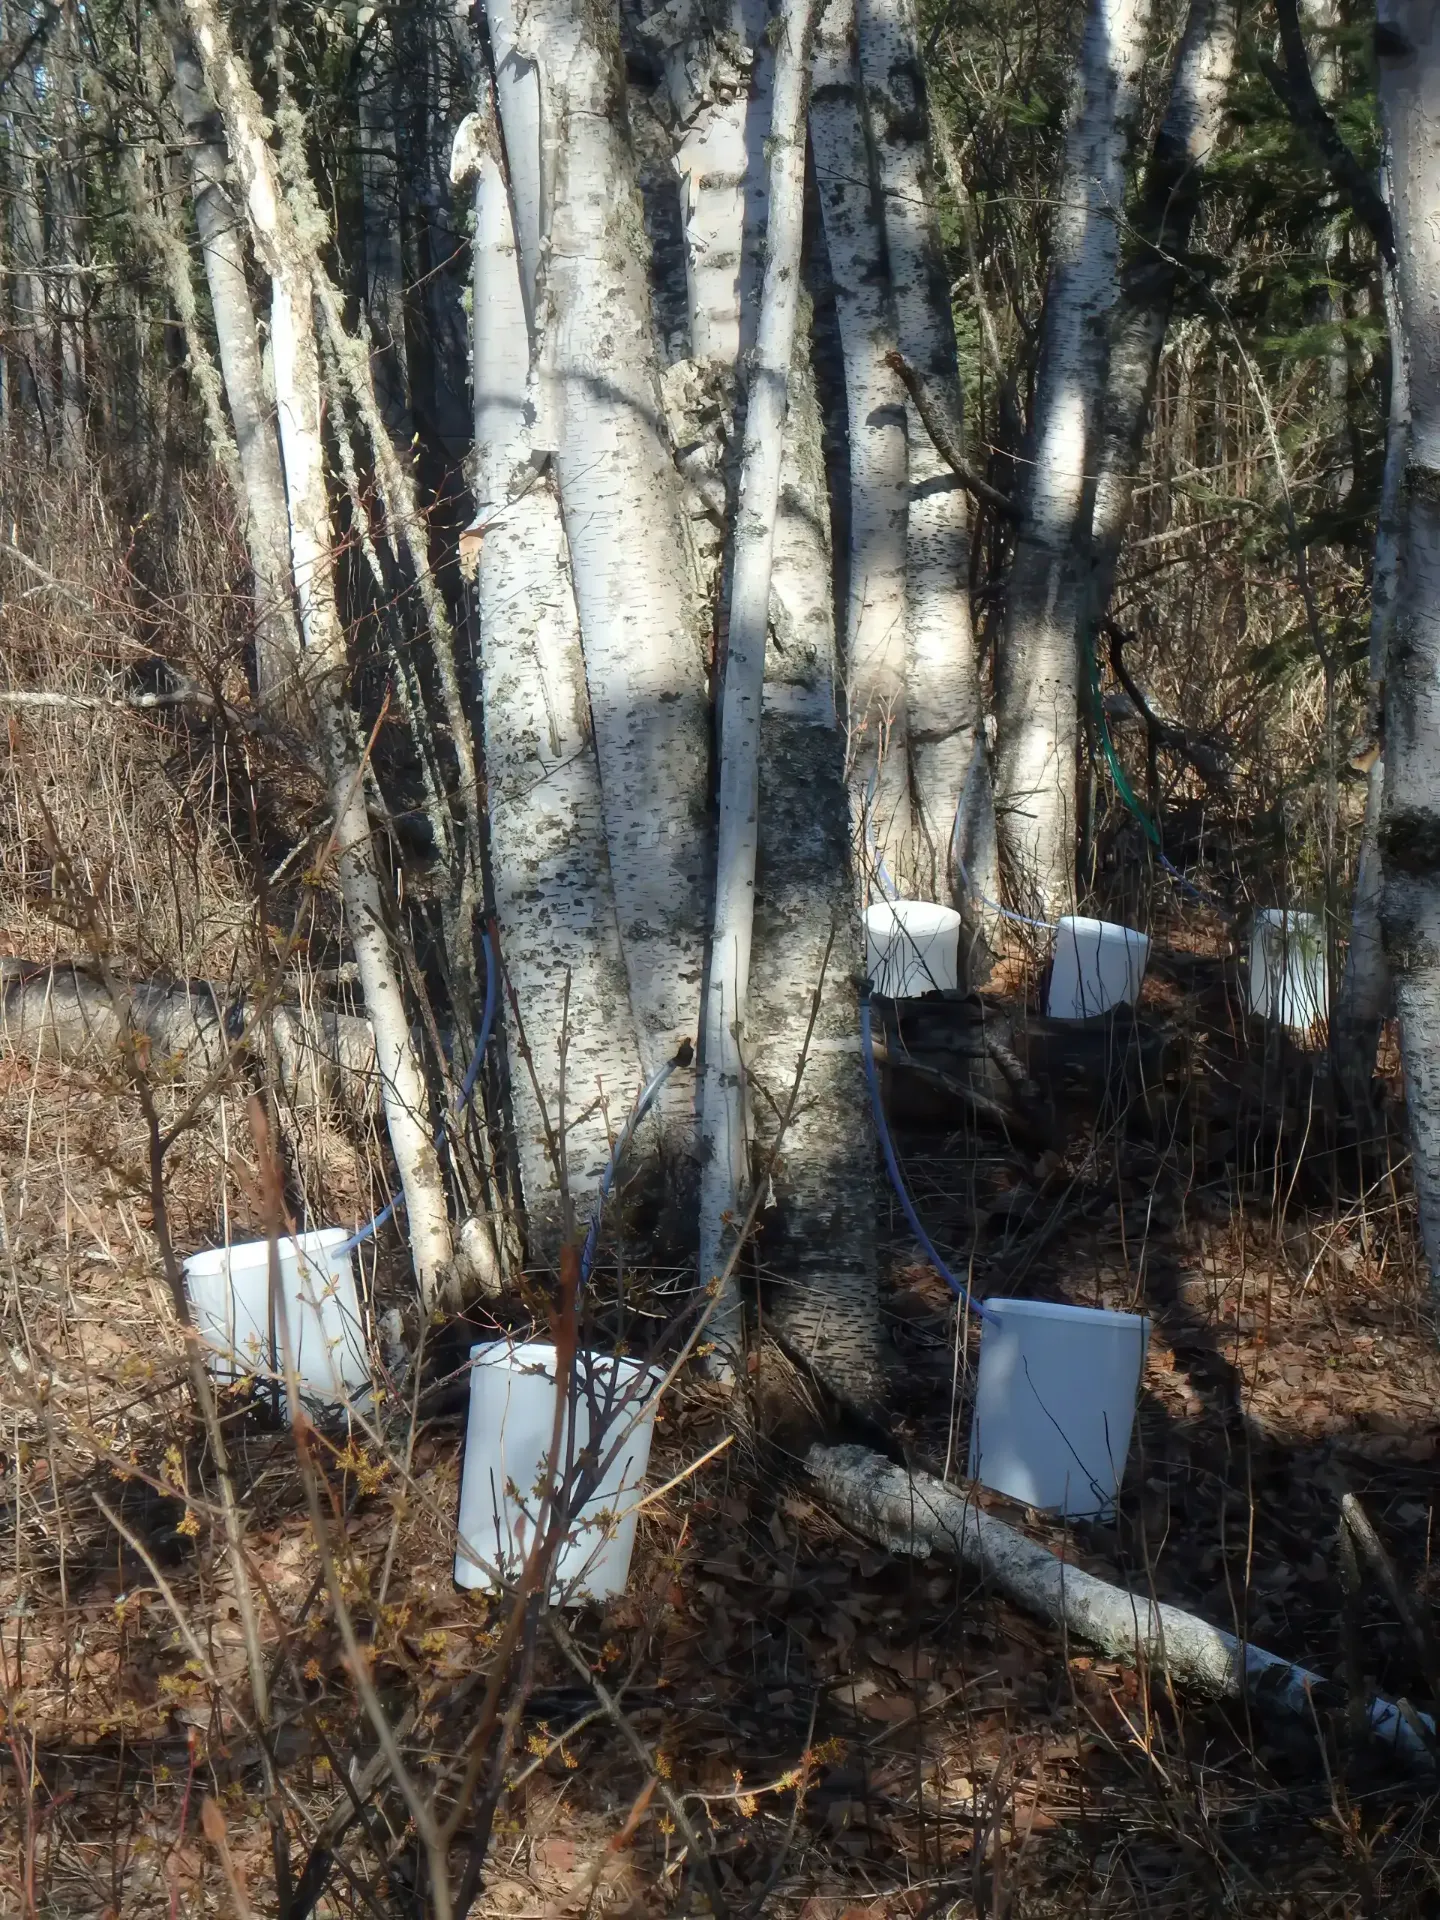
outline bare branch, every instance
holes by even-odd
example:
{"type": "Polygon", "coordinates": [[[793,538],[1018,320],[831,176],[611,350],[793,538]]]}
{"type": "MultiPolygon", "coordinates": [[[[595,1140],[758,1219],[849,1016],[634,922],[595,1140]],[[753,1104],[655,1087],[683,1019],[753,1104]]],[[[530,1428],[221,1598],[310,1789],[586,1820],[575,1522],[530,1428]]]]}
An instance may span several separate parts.
{"type": "Polygon", "coordinates": [[[1387,264],[1393,269],[1396,263],[1395,237],[1390,211],[1372,179],[1347,145],[1333,117],[1318,94],[1306,52],[1296,0],[1275,0],[1284,62],[1283,66],[1262,55],[1259,63],[1293,123],[1313,144],[1339,192],[1371,235],[1387,264]]]}
{"type": "Polygon", "coordinates": [[[1019,510],[1011,499],[993,486],[966,463],[934,394],[928,389],[918,371],[897,351],[887,355],[888,363],[902,381],[936,450],[950,467],[962,484],[976,499],[1008,519],[1019,518],[1019,510]]]}

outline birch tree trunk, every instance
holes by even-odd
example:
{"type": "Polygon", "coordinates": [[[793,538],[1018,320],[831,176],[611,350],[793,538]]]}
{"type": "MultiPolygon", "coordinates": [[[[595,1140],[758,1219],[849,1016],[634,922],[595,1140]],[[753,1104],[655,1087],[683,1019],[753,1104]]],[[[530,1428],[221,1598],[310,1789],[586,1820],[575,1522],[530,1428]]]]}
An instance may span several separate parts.
{"type": "Polygon", "coordinates": [[[1079,546],[1087,521],[1087,459],[1095,452],[1097,419],[1105,388],[1109,324],[1117,293],[1120,218],[1151,0],[1088,0],[1052,232],[1052,261],[1042,323],[1021,530],[1007,587],[1005,624],[997,660],[998,750],[996,804],[1007,879],[1014,894],[1052,921],[1074,902],[1075,802],[1079,677],[1076,641],[1084,582],[1079,546]]]}
{"type": "Polygon", "coordinates": [[[1384,869],[1382,923],[1398,1012],[1420,1226],[1433,1284],[1440,1295],[1440,18],[1426,0],[1385,0],[1376,29],[1381,101],[1387,125],[1400,304],[1409,371],[1411,418],[1401,537],[1403,564],[1396,600],[1386,684],[1386,775],[1380,843],[1384,869]]]}
{"type": "MultiPolygon", "coordinates": [[[[853,974],[846,957],[859,951],[842,740],[836,708],[832,554],[819,407],[809,349],[812,303],[801,287],[790,362],[770,554],[768,626],[760,700],[752,930],[741,1049],[725,1034],[732,1058],[703,1088],[701,1278],[720,1271],[724,1213],[771,1162],[802,1056],[817,986],[822,997],[801,1093],[770,1176],[759,1226],[765,1314],[772,1329],[841,1399],[875,1405],[883,1373],[874,1252],[873,1151],[854,1037],[857,1019],[853,974]],[[720,1151],[713,1138],[717,1124],[734,1130],[737,1085],[746,1153],[720,1151]]],[[[803,165],[803,151],[771,144],[777,46],[793,46],[794,26],[767,27],[766,9],[751,1],[696,17],[650,16],[640,33],[660,56],[682,200],[687,269],[686,310],[693,361],[671,369],[667,385],[728,416],[742,359],[756,343],[764,266],[777,257],[783,224],[771,220],[768,160],[803,165]]],[[[723,655],[735,659],[734,618],[753,630],[754,607],[752,490],[743,480],[739,549],[719,597],[723,655]]],[[[686,474],[699,511],[727,503],[725,432],[689,424],[686,474]]],[[[714,1320],[719,1372],[730,1372],[741,1335],[738,1289],[733,1289],[714,1320]]],[[[749,441],[751,423],[742,395],[735,409],[749,441]]]]}
{"type": "Polygon", "coordinates": [[[679,179],[686,248],[687,300],[691,356],[700,365],[733,379],[742,351],[753,342],[758,310],[767,172],[763,143],[770,120],[775,51],[767,39],[767,9],[762,0],[718,0],[718,5],[676,15],[663,11],[643,21],[641,31],[660,56],[674,137],[674,169],[679,179]]]}
{"type": "MultiPolygon", "coordinates": [[[[628,132],[617,15],[608,7],[581,7],[576,0],[535,0],[523,14],[523,36],[505,0],[492,0],[486,8],[496,57],[501,123],[517,198],[522,256],[529,221],[538,222],[536,295],[538,452],[553,449],[581,632],[620,933],[643,1068],[653,1073],[696,1028],[703,961],[709,742],[700,605],[674,464],[666,438],[649,320],[645,235],[628,132]]],[[[691,1148],[693,1096],[677,1078],[667,1090],[662,1122],[675,1173],[691,1148]]]]}
{"type": "MultiPolygon", "coordinates": [[[[702,1027],[700,1266],[702,1285],[721,1273],[731,1226],[743,1213],[751,1182],[744,1062],[758,852],[761,727],[774,546],[800,286],[805,164],[804,109],[812,13],[810,0],[796,0],[781,13],[770,133],[767,250],[755,346],[749,359],[720,718],[719,814],[711,945],[702,1027]]],[[[719,1344],[738,1354],[741,1330],[738,1290],[733,1282],[712,1321],[719,1344]]],[[[732,255],[731,285],[738,285],[739,259],[732,255]]],[[[727,329],[722,337],[738,351],[739,339],[727,329]]]]}
{"type": "Polygon", "coordinates": [[[581,1213],[597,1189],[640,1071],[606,848],[599,778],[560,508],[547,458],[531,458],[527,393],[531,344],[521,264],[487,99],[482,102],[475,207],[473,338],[477,519],[480,529],[477,598],[492,873],[504,961],[524,1019],[535,1080],[519,1057],[519,1034],[512,1036],[510,1089],[530,1259],[554,1263],[567,1228],[558,1161],[562,1140],[566,1182],[581,1213]]]}
{"type": "Polygon", "coordinates": [[[205,91],[203,74],[188,38],[178,29],[171,37],[176,103],[187,138],[195,215],[224,384],[234,431],[243,485],[246,542],[254,583],[256,630],[256,689],[262,703],[281,696],[294,683],[300,667],[300,640],[296,621],[285,486],[273,408],[267,398],[255,314],[246,272],[243,226],[229,189],[223,126],[205,91]]]}
{"type": "MultiPolygon", "coordinates": [[[[907,725],[915,832],[914,873],[921,894],[938,901],[953,897],[966,922],[975,978],[986,974],[986,912],[977,896],[997,897],[999,886],[995,823],[977,655],[969,605],[969,536],[965,491],[937,450],[907,395],[908,505],[906,528],[907,725]],[[957,850],[971,884],[967,888],[955,859],[957,850]]],[[[913,0],[857,0],[859,50],[882,201],[887,263],[894,294],[899,349],[958,425],[962,411],[949,285],[927,142],[928,109],[913,0]]]]}
{"type": "Polygon", "coordinates": [[[829,0],[818,26],[810,116],[811,141],[833,280],[845,371],[850,513],[843,668],[848,729],[852,827],[862,849],[866,892],[908,882],[911,858],[906,669],[907,453],[905,393],[889,359],[897,345],[881,223],[874,195],[856,45],[855,0],[829,0]]]}
{"type": "Polygon", "coordinates": [[[324,465],[320,369],[313,310],[314,237],[300,230],[283,192],[253,85],[230,44],[214,0],[184,0],[187,17],[237,165],[253,237],[272,284],[271,331],[282,458],[287,486],[291,558],[320,742],[334,813],[332,836],[367,1015],[374,1030],[385,1117],[404,1193],[412,1259],[425,1305],[455,1301],[453,1253],[443,1178],[432,1139],[424,1074],[411,1036],[389,939],[365,803],[363,772],[346,711],[347,648],[336,599],[329,500],[324,465]]]}
{"type": "Polygon", "coordinates": [[[1400,570],[1405,475],[1410,431],[1410,408],[1407,357],[1394,274],[1381,264],[1391,354],[1390,397],[1381,492],[1372,567],[1369,678],[1372,727],[1377,735],[1367,776],[1367,795],[1355,885],[1350,942],[1331,1029],[1332,1051],[1342,1091],[1353,1113],[1363,1114],[1369,1105],[1380,1032],[1391,1005],[1392,993],[1381,922],[1384,882],[1380,845],[1385,779],[1383,708],[1400,570]]]}
{"type": "Polygon", "coordinates": [[[859,1021],[855,957],[862,953],[855,854],[849,823],[845,744],[838,706],[829,505],[820,407],[809,349],[812,316],[807,295],[790,380],[788,422],[773,554],[771,612],[761,721],[758,853],[746,1071],[753,1168],[775,1167],[760,1224],[759,1262],[764,1309],[781,1340],[842,1400],[867,1412],[884,1405],[886,1343],[880,1317],[876,1251],[876,1151],[857,1039],[859,1021]],[[780,1136],[803,1059],[799,1096],[780,1136]]]}
{"type": "Polygon", "coordinates": [[[1081,645],[1094,644],[1094,634],[1110,603],[1123,537],[1129,521],[1137,473],[1149,428],[1160,361],[1193,225],[1200,206],[1206,169],[1220,135],[1234,62],[1238,28],[1238,0],[1192,0],[1171,78],[1168,104],[1149,159],[1141,199],[1131,221],[1132,240],[1122,277],[1102,413],[1090,550],[1090,594],[1079,634],[1081,645]]]}

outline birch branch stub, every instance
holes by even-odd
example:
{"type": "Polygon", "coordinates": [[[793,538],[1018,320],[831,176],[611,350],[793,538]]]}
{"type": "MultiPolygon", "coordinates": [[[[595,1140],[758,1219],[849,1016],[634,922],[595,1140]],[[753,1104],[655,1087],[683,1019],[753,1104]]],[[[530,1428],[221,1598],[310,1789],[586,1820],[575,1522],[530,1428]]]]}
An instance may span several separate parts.
{"type": "MultiPolygon", "coordinates": [[[[1247,1696],[1256,1703],[1308,1721],[1331,1688],[1321,1676],[1254,1646],[1184,1610],[1109,1584],[1073,1565],[979,1508],[971,1497],[920,1471],[909,1473],[862,1446],[812,1446],[805,1465],[824,1499],[855,1529],[895,1553],[919,1557],[935,1555],[987,1579],[1017,1606],[1111,1656],[1165,1675],[1173,1687],[1213,1699],[1235,1701],[1247,1696]]],[[[1404,1710],[1377,1696],[1365,1708],[1370,1732],[1408,1766],[1429,1770],[1436,1764],[1430,1747],[1404,1710]]]]}

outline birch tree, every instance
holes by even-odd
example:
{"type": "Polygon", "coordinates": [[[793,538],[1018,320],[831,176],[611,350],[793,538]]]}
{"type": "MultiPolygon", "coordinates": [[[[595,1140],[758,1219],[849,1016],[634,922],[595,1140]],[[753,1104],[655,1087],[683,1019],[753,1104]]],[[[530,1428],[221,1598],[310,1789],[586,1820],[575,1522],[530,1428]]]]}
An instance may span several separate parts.
{"type": "Polygon", "coordinates": [[[21,374],[20,397],[32,408],[40,445],[48,453],[56,449],[55,353],[46,275],[47,260],[42,172],[35,130],[38,120],[38,103],[30,67],[23,62],[11,80],[19,110],[14,116],[11,147],[12,185],[14,196],[16,277],[14,293],[21,374]]]}
{"type": "MultiPolygon", "coordinates": [[[[599,776],[560,506],[549,454],[532,450],[533,411],[528,395],[538,223],[531,220],[529,258],[521,258],[494,120],[484,94],[457,144],[457,171],[475,171],[473,380],[476,459],[477,598],[492,869],[503,959],[525,1023],[526,1061],[518,1032],[511,1039],[510,1093],[530,1259],[553,1264],[568,1230],[561,1181],[584,1203],[598,1189],[615,1131],[641,1075],[608,860],[599,776]]],[[[505,84],[535,95],[536,70],[513,63],[505,84]]],[[[535,212],[517,171],[515,204],[535,212]]]]}
{"type": "Polygon", "coordinates": [[[397,138],[401,85],[392,14],[378,9],[364,30],[360,46],[358,85],[364,281],[362,311],[371,335],[373,380],[386,427],[396,447],[408,455],[414,440],[404,296],[406,278],[401,241],[401,174],[397,138]]]}
{"type": "Polygon", "coordinates": [[[1386,775],[1380,844],[1384,870],[1383,928],[1399,1017],[1421,1234],[1433,1282],[1440,1291],[1440,425],[1440,18],[1426,0],[1385,0],[1377,26],[1380,90],[1387,128],[1402,326],[1409,366],[1411,425],[1405,473],[1401,546],[1404,559],[1397,593],[1386,683],[1386,775]]]}
{"type": "Polygon", "coordinates": [[[869,145],[856,43],[855,0],[828,0],[817,29],[810,118],[810,134],[844,358],[849,501],[842,653],[853,822],[869,889],[908,881],[911,853],[906,621],[908,465],[905,394],[892,360],[899,347],[884,252],[884,229],[871,184],[869,145]]]}
{"type": "MultiPolygon", "coordinates": [[[[760,743],[775,524],[780,494],[786,416],[799,301],[804,189],[804,109],[811,23],[810,0],[799,0],[780,15],[781,41],[769,138],[768,246],[756,336],[746,384],[745,427],[732,558],[727,641],[720,712],[719,818],[710,958],[702,1024],[700,1266],[701,1276],[720,1275],[728,1231],[748,1193],[751,1175],[742,1041],[746,1031],[758,856],[760,743]]],[[[718,1335],[732,1351],[740,1345],[732,1312],[721,1314],[718,1335]]]]}
{"type": "Polygon", "coordinates": [[[453,1252],[443,1178],[430,1132],[425,1076],[411,1035],[390,941],[366,808],[364,772],[345,705],[348,661],[336,593],[329,504],[321,430],[322,398],[312,285],[313,240],[301,231],[288,204],[250,77],[237,57],[213,0],[184,0],[187,19],[234,156],[253,238],[271,281],[270,321],[281,451],[287,488],[291,562],[306,653],[306,668],[334,816],[331,836],[366,1008],[375,1036],[385,1116],[406,1203],[409,1244],[423,1300],[429,1305],[455,1294],[453,1252]]]}
{"type": "MultiPolygon", "coordinates": [[[[521,14],[494,0],[486,10],[496,62],[500,122],[517,200],[522,257],[528,224],[536,233],[533,450],[553,455],[582,642],[611,873],[637,1041],[645,1073],[653,1073],[696,1028],[703,961],[709,745],[701,603],[664,418],[650,329],[644,226],[628,129],[617,15],[570,0],[538,0],[521,14]]],[[[674,1174],[693,1148],[692,1093],[678,1075],[664,1096],[663,1123],[674,1174]]]]}
{"type": "Polygon", "coordinates": [[[1074,900],[1075,800],[1079,683],[1077,634],[1084,583],[1081,558],[1087,500],[1087,461],[1094,453],[1107,369],[1109,323],[1117,295],[1120,222],[1151,0],[1090,0],[1085,18],[1052,229],[1051,261],[1042,320],[1020,533],[1006,590],[1006,611],[996,670],[998,725],[996,797],[1001,843],[1012,890],[1052,920],[1074,900]]]}
{"type": "Polygon", "coordinates": [[[188,36],[175,19],[171,34],[176,106],[186,135],[195,219],[243,486],[242,509],[255,596],[257,693],[263,702],[292,686],[299,668],[300,646],[295,613],[285,486],[273,407],[266,395],[255,312],[247,276],[242,216],[230,194],[223,126],[205,91],[203,75],[188,36]]]}
{"type": "MultiPolygon", "coordinates": [[[[970,555],[966,497],[960,481],[936,448],[908,395],[905,400],[907,472],[905,613],[907,729],[914,822],[913,875],[921,896],[939,901],[953,897],[969,924],[969,944],[984,935],[987,914],[980,897],[995,899],[999,891],[994,813],[977,655],[969,604],[970,555]]],[[[898,349],[959,430],[961,400],[947,268],[939,230],[934,175],[928,150],[928,109],[913,0],[856,0],[859,54],[881,206],[888,280],[893,291],[898,349]]]]}
{"type": "MultiPolygon", "coordinates": [[[[755,566],[767,541],[769,582],[758,711],[750,707],[758,801],[746,863],[754,888],[724,886],[734,839],[720,855],[701,1117],[701,1283],[721,1271],[727,1216],[745,1212],[754,1178],[766,1178],[760,1230],[763,1312],[768,1326],[844,1399],[873,1405],[881,1380],[873,1214],[874,1159],[854,1038],[857,1016],[853,976],[843,957],[858,951],[857,902],[837,701],[831,514],[810,335],[814,308],[805,285],[781,281],[796,306],[785,382],[758,337],[765,330],[762,274],[793,246],[803,282],[798,206],[800,149],[786,123],[795,104],[797,13],[785,8],[768,27],[764,7],[668,8],[638,24],[639,37],[656,50],[665,79],[655,109],[667,128],[681,189],[689,359],[667,370],[667,397],[678,404],[686,457],[681,464],[708,589],[715,593],[724,683],[741,657],[751,703],[761,671],[754,640],[763,603],[755,566]],[[737,907],[752,929],[747,965],[718,927],[737,907]],[[778,458],[778,493],[770,518],[752,509],[757,484],[767,501],[778,458]],[[770,196],[773,168],[785,176],[785,219],[770,196]],[[784,103],[776,97],[777,68],[789,60],[784,103]],[[752,483],[752,454],[769,478],[752,483]],[[790,1098],[804,1060],[802,1097],[790,1098]],[[740,1017],[724,1021],[726,996],[740,1017]],[[765,401],[752,422],[750,396],[765,401]]],[[[713,1321],[723,1370],[731,1369],[742,1337],[740,1289],[733,1282],[713,1321]]]]}
{"type": "Polygon", "coordinates": [[[1385,781],[1383,707],[1400,572],[1405,473],[1410,432],[1410,405],[1406,345],[1393,271],[1382,265],[1382,282],[1390,346],[1390,390],[1382,480],[1371,572],[1371,613],[1369,639],[1370,762],[1366,775],[1366,800],[1355,880],[1350,941],[1332,1023],[1332,1051],[1342,1091],[1353,1113],[1363,1114],[1368,1107],[1381,1028],[1393,999],[1381,922],[1384,888],[1380,843],[1385,781]]]}

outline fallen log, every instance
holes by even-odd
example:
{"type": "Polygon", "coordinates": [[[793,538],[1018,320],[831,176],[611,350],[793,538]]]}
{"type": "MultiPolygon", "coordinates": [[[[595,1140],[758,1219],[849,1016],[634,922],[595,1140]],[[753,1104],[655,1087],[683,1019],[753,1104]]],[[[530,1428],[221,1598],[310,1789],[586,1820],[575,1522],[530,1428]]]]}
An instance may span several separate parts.
{"type": "MultiPolygon", "coordinates": [[[[1128,1664],[1163,1673],[1174,1687],[1217,1700],[1250,1701],[1311,1722],[1317,1703],[1331,1695],[1330,1685],[1319,1675],[1254,1646],[1188,1612],[1101,1581],[979,1508],[974,1501],[923,1471],[907,1472],[861,1445],[812,1446],[805,1465],[823,1500],[858,1532],[894,1553],[924,1558],[934,1555],[988,1579],[1014,1604],[1074,1638],[1128,1664]]],[[[1434,1770],[1433,1722],[1380,1696],[1366,1703],[1368,1726],[1374,1737],[1408,1766],[1434,1770]]]]}
{"type": "Polygon", "coordinates": [[[103,981],[85,966],[70,962],[41,963],[0,958],[0,1041],[19,1053],[99,1068],[116,1064],[124,1017],[149,1044],[151,1064],[169,1078],[202,1077],[218,1072],[235,1043],[244,1040],[246,1051],[262,1051],[266,1026],[274,1048],[274,1069],[281,1093],[293,1106],[307,1107],[337,1099],[353,1112],[371,1112],[377,1100],[374,1040],[368,1020],[323,1007],[292,1005],[275,1008],[266,1024],[245,995],[228,1000],[210,983],[150,979],[121,981],[118,1005],[103,981]]]}

